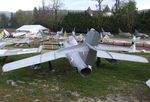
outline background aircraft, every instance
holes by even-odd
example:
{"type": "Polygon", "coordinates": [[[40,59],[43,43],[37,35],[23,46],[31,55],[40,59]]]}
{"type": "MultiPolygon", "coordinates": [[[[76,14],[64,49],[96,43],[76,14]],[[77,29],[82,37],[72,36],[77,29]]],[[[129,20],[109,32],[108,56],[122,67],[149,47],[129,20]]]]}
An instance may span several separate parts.
{"type": "Polygon", "coordinates": [[[83,34],[76,35],[75,28],[74,29],[72,32],[72,37],[73,35],[75,39],[79,42],[81,42],[85,40],[85,36],[84,38],[83,34]]]}
{"type": "Polygon", "coordinates": [[[135,36],[137,37],[144,38],[148,38],[150,37],[146,34],[138,32],[139,31],[135,29],[135,36]]]}
{"type": "Polygon", "coordinates": [[[6,72],[17,69],[38,64],[61,58],[67,58],[72,66],[76,68],[80,74],[81,73],[83,75],[87,75],[91,73],[92,69],[92,65],[94,64],[96,57],[103,58],[107,59],[108,61],[119,60],[133,61],[136,62],[148,63],[148,61],[146,58],[134,55],[123,54],[119,53],[111,52],[103,50],[102,50],[98,47],[100,36],[100,34],[96,31],[93,29],[91,29],[87,34],[85,41],[82,43],[78,44],[74,38],[75,37],[72,37],[64,43],[64,48],[62,49],[57,50],[48,52],[46,53],[31,57],[20,60],[13,62],[5,64],[2,69],[3,72],[6,72]]]}
{"type": "Polygon", "coordinates": [[[17,55],[23,54],[36,53],[40,53],[42,51],[43,47],[41,46],[38,47],[40,48],[33,48],[19,49],[9,49],[11,50],[5,49],[0,49],[0,57],[4,56],[8,56],[17,55]]]}
{"type": "Polygon", "coordinates": [[[103,32],[101,32],[105,39],[106,36],[106,38],[109,37],[113,37],[114,35],[109,32],[105,32],[103,28],[101,28],[101,31],[103,32]]]}
{"type": "Polygon", "coordinates": [[[128,37],[126,38],[132,37],[131,33],[127,32],[123,32],[119,27],[118,31],[119,33],[117,34],[123,37],[128,37]]]}

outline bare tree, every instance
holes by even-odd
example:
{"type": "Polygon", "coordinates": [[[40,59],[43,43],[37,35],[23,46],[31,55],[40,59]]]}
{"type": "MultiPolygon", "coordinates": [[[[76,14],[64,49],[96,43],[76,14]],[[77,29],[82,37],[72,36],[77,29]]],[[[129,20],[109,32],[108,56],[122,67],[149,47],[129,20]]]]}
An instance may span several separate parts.
{"type": "Polygon", "coordinates": [[[54,18],[56,22],[57,20],[58,14],[58,10],[60,10],[63,5],[63,2],[60,0],[50,0],[50,7],[53,12],[54,18]]]}
{"type": "Polygon", "coordinates": [[[118,11],[120,7],[120,0],[115,0],[116,4],[115,2],[115,7],[116,11],[118,11]]]}
{"type": "Polygon", "coordinates": [[[131,1],[129,0],[115,0],[115,11],[118,11],[125,3],[131,1]]]}
{"type": "Polygon", "coordinates": [[[105,0],[94,0],[92,1],[97,1],[98,5],[97,3],[96,8],[97,6],[100,13],[102,10],[102,2],[105,0]]]}
{"type": "Polygon", "coordinates": [[[42,0],[42,7],[44,11],[45,8],[45,0],[42,0]]]}

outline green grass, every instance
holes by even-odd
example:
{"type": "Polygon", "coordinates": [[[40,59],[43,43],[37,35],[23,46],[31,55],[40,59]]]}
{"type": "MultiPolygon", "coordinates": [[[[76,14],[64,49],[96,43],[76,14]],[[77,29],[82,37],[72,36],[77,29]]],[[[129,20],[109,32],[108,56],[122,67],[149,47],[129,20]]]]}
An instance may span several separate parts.
{"type": "MultiPolygon", "coordinates": [[[[146,95],[144,96],[148,101],[147,91],[149,90],[145,84],[145,81],[149,79],[150,77],[150,63],[147,64],[130,62],[125,61],[121,61],[120,64],[114,65],[111,64],[104,60],[102,60],[101,67],[97,68],[93,65],[93,70],[91,75],[84,77],[83,77],[73,69],[66,59],[60,59],[58,60],[52,61],[53,68],[55,69],[55,72],[49,72],[48,69],[48,65],[49,64],[45,63],[42,64],[42,68],[37,70],[33,70],[29,67],[21,69],[6,73],[2,73],[0,76],[0,101],[19,102],[32,102],[37,99],[41,102],[51,102],[58,101],[62,102],[63,101],[68,102],[66,101],[76,100],[79,98],[86,97],[88,97],[95,98],[93,97],[102,98],[110,94],[118,94],[137,97],[142,97],[142,95],[146,95]],[[12,80],[18,85],[16,86],[12,86],[9,82],[8,84],[8,80],[12,80]],[[77,92],[80,96],[76,96],[72,95],[73,92],[77,92]]],[[[28,55],[18,56],[9,57],[7,61],[7,62],[11,62],[17,60],[27,57],[32,56],[32,54],[28,55]]],[[[148,54],[139,54],[146,57],[150,60],[150,55],[148,54]]],[[[1,68],[3,64],[1,62],[0,66],[1,68]]]]}

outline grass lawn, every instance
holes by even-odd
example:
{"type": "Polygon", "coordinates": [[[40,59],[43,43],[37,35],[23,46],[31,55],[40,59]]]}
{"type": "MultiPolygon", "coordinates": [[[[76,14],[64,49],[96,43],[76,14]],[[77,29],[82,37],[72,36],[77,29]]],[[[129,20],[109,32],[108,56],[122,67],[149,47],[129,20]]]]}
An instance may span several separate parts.
{"type": "MultiPolygon", "coordinates": [[[[0,102],[66,102],[75,101],[84,102],[91,101],[89,102],[104,101],[108,102],[112,101],[117,102],[121,101],[134,102],[135,100],[148,102],[150,99],[150,89],[145,85],[145,81],[147,81],[150,77],[150,63],[147,64],[130,62],[124,61],[120,61],[120,64],[115,65],[109,64],[106,60],[102,60],[101,67],[97,68],[93,66],[92,74],[86,77],[83,77],[72,68],[66,59],[60,59],[51,62],[55,71],[53,72],[48,71],[48,63],[43,63],[41,68],[37,70],[34,70],[29,67],[13,71],[6,73],[2,73],[0,76],[0,102]]],[[[17,56],[9,57],[6,62],[10,62],[24,58],[33,55],[29,55],[17,56]]],[[[138,54],[146,57],[150,60],[150,54],[138,54]]],[[[2,67],[4,63],[1,63],[0,66],[2,67]]]]}

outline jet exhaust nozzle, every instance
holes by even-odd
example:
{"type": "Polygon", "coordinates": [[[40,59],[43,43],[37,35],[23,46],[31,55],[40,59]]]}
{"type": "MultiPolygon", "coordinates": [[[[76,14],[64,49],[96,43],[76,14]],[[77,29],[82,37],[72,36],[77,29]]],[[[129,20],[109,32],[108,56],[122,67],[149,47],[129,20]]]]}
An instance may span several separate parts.
{"type": "Polygon", "coordinates": [[[89,66],[80,70],[80,73],[85,76],[91,74],[92,71],[91,66],[89,66]]]}

